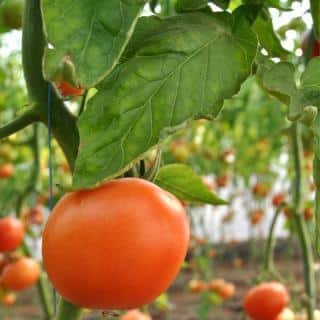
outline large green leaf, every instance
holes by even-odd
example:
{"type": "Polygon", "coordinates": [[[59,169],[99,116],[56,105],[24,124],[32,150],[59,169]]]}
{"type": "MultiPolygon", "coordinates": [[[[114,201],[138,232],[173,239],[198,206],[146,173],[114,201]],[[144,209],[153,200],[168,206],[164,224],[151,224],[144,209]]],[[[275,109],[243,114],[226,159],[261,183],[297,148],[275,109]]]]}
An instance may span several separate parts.
{"type": "Polygon", "coordinates": [[[87,87],[91,87],[105,77],[113,68],[117,63],[120,56],[134,28],[137,19],[146,1],[144,0],[109,0],[105,1],[97,0],[83,0],[79,1],[65,0],[42,0],[42,9],[48,42],[54,47],[46,50],[44,64],[46,77],[51,80],[55,80],[54,78],[57,72],[57,67],[66,55],[70,55],[74,64],[75,70],[75,75],[79,85],[87,87]]]}
{"type": "Polygon", "coordinates": [[[171,164],[161,168],[156,178],[155,183],[162,188],[170,192],[175,195],[178,199],[191,202],[198,203],[204,203],[216,205],[226,204],[227,203],[209,190],[202,180],[189,166],[181,164],[171,164]]]}
{"type": "Polygon", "coordinates": [[[244,19],[237,21],[228,13],[207,14],[198,12],[172,17],[162,20],[156,17],[143,17],[137,27],[137,33],[132,39],[124,58],[124,62],[118,66],[106,81],[99,87],[99,91],[89,102],[86,110],[82,115],[79,122],[81,140],[74,178],[74,186],[78,188],[87,187],[120,174],[147,151],[164,138],[193,119],[204,117],[213,118],[217,116],[222,107],[224,99],[229,98],[238,92],[243,81],[250,75],[252,63],[256,53],[257,44],[256,37],[244,19]]]}

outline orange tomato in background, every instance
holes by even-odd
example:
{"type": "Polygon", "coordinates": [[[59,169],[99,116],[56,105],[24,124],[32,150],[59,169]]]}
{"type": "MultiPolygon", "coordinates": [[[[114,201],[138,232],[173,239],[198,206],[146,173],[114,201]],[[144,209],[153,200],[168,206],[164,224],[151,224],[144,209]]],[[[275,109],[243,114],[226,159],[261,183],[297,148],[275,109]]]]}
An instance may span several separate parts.
{"type": "Polygon", "coordinates": [[[124,315],[121,316],[120,320],[152,320],[152,318],[147,314],[143,313],[136,309],[135,309],[127,311],[124,315]]]}
{"type": "Polygon", "coordinates": [[[303,212],[305,220],[308,221],[312,220],[313,218],[314,212],[313,214],[313,209],[310,207],[306,207],[303,212]]]}
{"type": "Polygon", "coordinates": [[[17,248],[21,243],[23,239],[24,235],[24,227],[20,220],[14,217],[6,217],[0,219],[0,252],[5,252],[13,250],[17,248]]]}
{"type": "Polygon", "coordinates": [[[13,293],[8,293],[4,295],[1,299],[1,300],[3,304],[8,306],[12,305],[16,302],[16,298],[17,298],[15,294],[13,293]]]}
{"type": "Polygon", "coordinates": [[[11,177],[14,173],[14,166],[12,164],[8,163],[9,164],[4,164],[0,166],[0,179],[5,179],[11,177]]]}
{"type": "Polygon", "coordinates": [[[32,286],[37,282],[40,276],[40,267],[37,261],[31,258],[23,257],[16,261],[8,264],[4,269],[1,275],[0,282],[3,287],[8,290],[16,291],[20,291],[32,286]]]}
{"type": "Polygon", "coordinates": [[[284,285],[278,282],[266,282],[251,288],[244,298],[244,308],[246,312],[251,318],[253,320],[271,320],[276,318],[289,303],[289,295],[287,290],[284,285]]]}
{"type": "Polygon", "coordinates": [[[207,289],[207,285],[204,281],[195,279],[193,279],[189,281],[188,286],[189,290],[193,293],[200,293],[206,290],[207,289]]]}
{"type": "Polygon", "coordinates": [[[257,209],[253,211],[252,211],[250,216],[250,220],[252,225],[256,225],[260,223],[262,221],[264,213],[263,212],[261,209],[257,209]]]}
{"type": "Polygon", "coordinates": [[[272,198],[272,202],[273,206],[277,207],[281,205],[281,204],[285,202],[286,196],[284,193],[279,193],[275,194],[272,198]]]}
{"type": "Polygon", "coordinates": [[[152,183],[142,179],[134,178],[124,178],[111,181],[97,188],[70,193],[64,196],[53,209],[43,234],[43,257],[45,268],[53,285],[64,298],[77,305],[93,309],[129,309],[139,307],[150,302],[167,289],[176,276],[185,257],[187,251],[189,238],[189,225],[185,210],[178,199],[171,194],[161,189],[152,183]]]}

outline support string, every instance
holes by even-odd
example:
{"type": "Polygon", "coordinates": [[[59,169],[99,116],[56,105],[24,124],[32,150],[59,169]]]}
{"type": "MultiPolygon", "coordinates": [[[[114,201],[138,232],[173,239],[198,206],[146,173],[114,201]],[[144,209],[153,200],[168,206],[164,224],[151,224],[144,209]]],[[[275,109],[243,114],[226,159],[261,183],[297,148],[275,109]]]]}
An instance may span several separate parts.
{"type": "MultiPolygon", "coordinates": [[[[53,165],[52,144],[52,93],[52,89],[51,84],[48,84],[48,151],[49,155],[48,157],[49,177],[49,206],[50,212],[52,211],[54,203],[53,194],[53,165]]],[[[53,300],[54,312],[54,316],[56,316],[57,308],[57,298],[56,291],[53,287],[53,300]]]]}

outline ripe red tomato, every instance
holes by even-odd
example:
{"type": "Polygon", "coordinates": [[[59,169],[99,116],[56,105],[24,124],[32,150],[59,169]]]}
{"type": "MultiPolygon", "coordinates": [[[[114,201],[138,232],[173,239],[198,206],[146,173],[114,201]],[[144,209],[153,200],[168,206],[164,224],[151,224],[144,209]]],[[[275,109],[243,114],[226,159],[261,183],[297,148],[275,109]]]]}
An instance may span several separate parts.
{"type": "Polygon", "coordinates": [[[80,96],[84,94],[85,89],[81,88],[77,88],[73,87],[69,84],[66,82],[60,82],[55,84],[58,90],[62,97],[73,96],[80,96]]]}
{"type": "Polygon", "coordinates": [[[0,219],[0,252],[5,252],[13,250],[17,248],[21,243],[23,239],[24,235],[24,229],[23,225],[20,220],[17,219],[13,217],[6,217],[0,219]]]}
{"type": "Polygon", "coordinates": [[[281,205],[281,204],[285,202],[286,196],[284,193],[281,192],[276,194],[272,197],[272,202],[273,206],[277,207],[281,205]]]}
{"type": "Polygon", "coordinates": [[[0,179],[4,179],[8,178],[12,176],[14,172],[14,166],[12,164],[8,163],[8,164],[1,165],[0,168],[0,179]]]}
{"type": "Polygon", "coordinates": [[[93,309],[129,309],[139,307],[150,302],[168,287],[177,274],[187,252],[189,236],[189,226],[185,211],[179,200],[172,195],[146,180],[135,178],[124,178],[111,181],[94,189],[75,192],[67,194],[58,202],[50,216],[43,235],[43,256],[45,268],[52,283],[59,293],[69,301],[77,305],[93,309]]]}
{"type": "Polygon", "coordinates": [[[251,318],[253,320],[268,320],[275,319],[282,311],[287,305],[289,301],[289,295],[285,287],[281,283],[275,282],[267,282],[256,286],[250,289],[246,295],[244,301],[244,308],[246,312],[251,318]]]}
{"type": "Polygon", "coordinates": [[[1,284],[5,289],[15,291],[20,291],[25,289],[31,286],[37,282],[39,278],[40,274],[40,266],[35,260],[31,258],[24,257],[18,259],[18,260],[7,265],[2,272],[0,280],[1,284]]]}

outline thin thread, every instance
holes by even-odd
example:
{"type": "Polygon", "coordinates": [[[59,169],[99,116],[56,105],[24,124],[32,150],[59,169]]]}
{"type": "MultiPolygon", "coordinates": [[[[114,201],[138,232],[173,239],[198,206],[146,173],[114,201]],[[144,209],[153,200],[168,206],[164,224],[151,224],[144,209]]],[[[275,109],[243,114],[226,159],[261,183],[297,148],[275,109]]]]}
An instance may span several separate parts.
{"type": "MultiPolygon", "coordinates": [[[[49,173],[49,206],[50,212],[52,211],[54,203],[53,194],[53,165],[52,144],[52,101],[51,96],[52,92],[52,88],[50,84],[48,84],[48,149],[49,157],[48,161],[49,173]]],[[[57,298],[56,291],[53,287],[53,300],[54,312],[54,316],[56,316],[57,310],[57,298]]]]}

